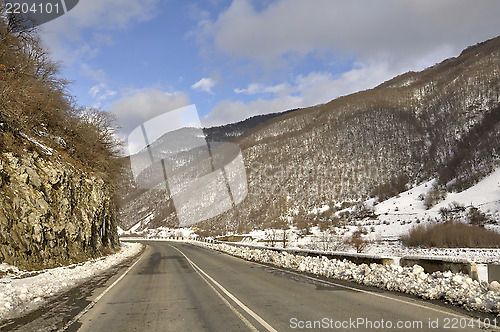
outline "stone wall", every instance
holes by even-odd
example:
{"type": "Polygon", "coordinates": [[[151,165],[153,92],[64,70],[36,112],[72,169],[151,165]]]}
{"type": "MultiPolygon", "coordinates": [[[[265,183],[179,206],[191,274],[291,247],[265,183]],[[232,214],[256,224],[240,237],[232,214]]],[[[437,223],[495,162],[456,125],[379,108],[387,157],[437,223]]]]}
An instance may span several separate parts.
{"type": "Polygon", "coordinates": [[[0,263],[7,263],[29,270],[45,268],[68,264],[107,254],[120,247],[116,227],[116,211],[111,189],[99,176],[82,170],[57,158],[49,158],[36,152],[25,152],[15,155],[9,152],[0,152],[0,263]]]}

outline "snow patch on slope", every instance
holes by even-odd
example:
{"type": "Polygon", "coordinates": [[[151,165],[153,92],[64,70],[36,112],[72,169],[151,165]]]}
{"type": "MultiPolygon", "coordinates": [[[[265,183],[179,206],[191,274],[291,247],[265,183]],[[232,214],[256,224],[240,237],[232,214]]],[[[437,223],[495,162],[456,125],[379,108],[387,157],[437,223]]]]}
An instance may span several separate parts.
{"type": "MultiPolygon", "coordinates": [[[[378,216],[377,220],[381,222],[375,226],[375,231],[371,238],[398,238],[402,235],[406,234],[419,221],[424,224],[440,218],[439,210],[447,207],[454,202],[464,206],[475,206],[484,212],[488,212],[495,220],[500,220],[500,167],[494,171],[494,172],[472,187],[460,193],[448,193],[446,199],[427,210],[420,196],[425,195],[432,187],[435,180],[431,180],[387,200],[375,205],[375,212],[378,216]]],[[[497,229],[500,230],[497,224],[497,229]]]]}

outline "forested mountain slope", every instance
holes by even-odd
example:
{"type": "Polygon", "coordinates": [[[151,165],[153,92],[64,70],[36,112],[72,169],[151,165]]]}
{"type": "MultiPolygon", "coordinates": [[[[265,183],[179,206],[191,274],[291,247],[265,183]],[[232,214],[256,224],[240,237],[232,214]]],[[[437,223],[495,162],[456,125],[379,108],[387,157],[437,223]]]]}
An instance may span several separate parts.
{"type": "MultiPolygon", "coordinates": [[[[275,223],[294,210],[294,220],[300,219],[300,215],[314,207],[359,201],[375,196],[386,198],[404,190],[408,186],[436,176],[444,190],[462,190],[471,186],[499,165],[500,143],[500,37],[465,49],[460,56],[446,60],[421,72],[409,72],[384,83],[376,88],[336,99],[328,103],[289,113],[269,120],[248,131],[234,140],[242,148],[249,185],[248,198],[234,209],[200,225],[217,233],[229,231],[242,231],[275,223]]],[[[161,223],[174,224],[175,218],[170,209],[148,209],[148,215],[161,223]]],[[[126,215],[135,214],[131,209],[126,215]]]]}

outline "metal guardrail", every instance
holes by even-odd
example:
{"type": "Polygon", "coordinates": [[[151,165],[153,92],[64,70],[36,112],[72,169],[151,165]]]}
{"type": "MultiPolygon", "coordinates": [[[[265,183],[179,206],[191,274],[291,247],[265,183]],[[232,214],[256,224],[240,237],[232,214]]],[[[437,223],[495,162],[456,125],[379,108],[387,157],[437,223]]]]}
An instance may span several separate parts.
{"type": "Polygon", "coordinates": [[[432,273],[438,271],[444,272],[449,271],[456,273],[463,273],[470,276],[472,279],[480,281],[477,267],[475,263],[465,260],[455,259],[437,258],[433,258],[410,256],[405,256],[400,259],[400,266],[411,266],[418,265],[424,268],[425,273],[432,273]]]}
{"type": "Polygon", "coordinates": [[[244,247],[255,249],[262,249],[280,252],[285,252],[296,255],[315,257],[325,257],[329,259],[347,260],[357,264],[371,264],[373,263],[387,265],[394,265],[394,259],[392,258],[366,254],[338,252],[327,252],[303,249],[287,248],[280,248],[260,246],[256,245],[239,243],[219,241],[208,239],[201,239],[202,242],[211,241],[207,243],[223,244],[227,244],[235,246],[244,247]]]}
{"type": "MultiPolygon", "coordinates": [[[[197,241],[213,244],[225,244],[240,247],[245,247],[253,249],[260,249],[281,252],[285,252],[296,255],[315,257],[325,257],[329,259],[346,260],[358,264],[371,264],[373,263],[385,265],[395,265],[394,258],[358,253],[334,252],[328,252],[302,249],[269,247],[250,244],[220,241],[207,238],[196,238],[197,241]]],[[[474,280],[480,280],[477,267],[475,263],[464,259],[438,258],[415,256],[405,256],[400,258],[399,263],[400,266],[411,266],[418,265],[423,267],[426,273],[432,273],[438,271],[444,272],[449,271],[456,273],[463,273],[470,276],[474,280]]],[[[495,263],[487,265],[488,271],[488,282],[496,281],[500,283],[500,264],[495,263]]],[[[122,238],[122,240],[158,240],[156,239],[182,241],[187,239],[177,236],[165,237],[140,238],[122,238]]]]}

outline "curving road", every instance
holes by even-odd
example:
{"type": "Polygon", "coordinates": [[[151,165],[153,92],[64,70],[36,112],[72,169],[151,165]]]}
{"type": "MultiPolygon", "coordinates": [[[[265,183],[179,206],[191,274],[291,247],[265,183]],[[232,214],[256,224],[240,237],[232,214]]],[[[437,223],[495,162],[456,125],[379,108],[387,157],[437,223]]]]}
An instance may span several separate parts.
{"type": "Polygon", "coordinates": [[[478,321],[455,308],[438,305],[403,295],[336,281],[329,281],[246,261],[207,249],[179,242],[148,242],[147,250],[136,263],[96,300],[94,306],[82,315],[77,316],[74,323],[67,330],[90,331],[258,331],[316,330],[359,331],[367,330],[386,331],[439,331],[455,325],[455,331],[472,331],[478,328],[478,321]]]}

